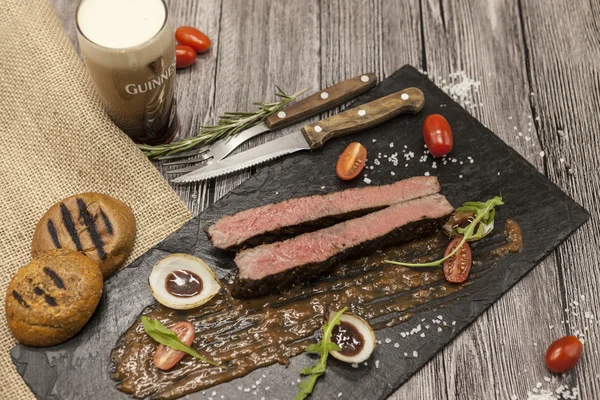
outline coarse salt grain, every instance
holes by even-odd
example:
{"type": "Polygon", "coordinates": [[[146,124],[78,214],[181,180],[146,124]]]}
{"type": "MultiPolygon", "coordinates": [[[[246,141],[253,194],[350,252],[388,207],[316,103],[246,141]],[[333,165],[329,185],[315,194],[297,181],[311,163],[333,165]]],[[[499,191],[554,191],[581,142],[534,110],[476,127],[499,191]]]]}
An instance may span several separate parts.
{"type": "Polygon", "coordinates": [[[371,179],[365,177],[363,180],[366,184],[370,184],[372,182],[371,179]]]}
{"type": "Polygon", "coordinates": [[[412,355],[414,356],[412,357],[416,357],[414,358],[418,357],[418,352],[417,351],[413,351],[412,355]]]}

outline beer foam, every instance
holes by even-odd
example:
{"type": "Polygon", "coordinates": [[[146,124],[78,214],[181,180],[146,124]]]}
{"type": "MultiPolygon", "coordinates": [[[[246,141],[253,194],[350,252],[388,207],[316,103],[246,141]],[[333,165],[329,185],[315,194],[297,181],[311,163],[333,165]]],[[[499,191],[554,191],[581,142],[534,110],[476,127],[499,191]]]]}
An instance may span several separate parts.
{"type": "Polygon", "coordinates": [[[164,25],[166,17],[166,11],[164,3],[160,0],[83,0],[78,9],[77,20],[80,30],[86,38],[100,46],[117,49],[122,49],[137,46],[154,37],[164,25]]]}

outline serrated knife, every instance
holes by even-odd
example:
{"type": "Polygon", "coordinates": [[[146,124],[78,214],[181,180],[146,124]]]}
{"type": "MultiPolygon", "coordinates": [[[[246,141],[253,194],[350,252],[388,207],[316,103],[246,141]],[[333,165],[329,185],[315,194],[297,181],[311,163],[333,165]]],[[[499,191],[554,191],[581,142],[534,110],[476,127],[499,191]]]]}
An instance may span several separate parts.
{"type": "Polygon", "coordinates": [[[228,174],[272,160],[279,157],[299,151],[306,150],[314,151],[322,147],[328,140],[364,131],[381,124],[403,113],[417,113],[423,108],[425,101],[422,91],[417,88],[411,87],[348,110],[311,124],[304,126],[301,130],[211,164],[203,168],[173,179],[172,182],[179,183],[185,183],[205,180],[228,174]]]}

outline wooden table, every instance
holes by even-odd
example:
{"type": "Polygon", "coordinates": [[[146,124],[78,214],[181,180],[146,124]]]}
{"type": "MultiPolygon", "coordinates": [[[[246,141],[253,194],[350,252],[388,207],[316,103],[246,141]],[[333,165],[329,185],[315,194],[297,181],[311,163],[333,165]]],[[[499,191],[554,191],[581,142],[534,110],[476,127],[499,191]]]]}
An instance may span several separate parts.
{"type": "MultiPolygon", "coordinates": [[[[173,25],[195,25],[212,39],[213,49],[200,57],[196,66],[178,73],[178,102],[183,135],[194,135],[200,125],[214,123],[218,115],[228,111],[252,109],[252,102],[274,99],[275,84],[291,92],[308,86],[314,91],[363,72],[374,71],[381,79],[407,63],[426,71],[440,87],[451,81],[451,73],[461,71],[480,85],[467,109],[593,214],[591,220],[500,300],[393,395],[392,399],[509,399],[514,395],[523,400],[538,382],[554,389],[560,384],[579,387],[580,399],[600,399],[600,324],[588,312],[600,319],[600,294],[597,287],[600,270],[600,38],[600,1],[489,0],[408,0],[404,1],[382,0],[279,0],[170,0],[173,25]],[[584,357],[576,369],[550,385],[543,378],[552,376],[543,364],[546,346],[556,338],[586,328],[584,357]]],[[[249,170],[226,178],[174,188],[196,214],[252,175],[249,170]]],[[[75,46],[77,41],[73,20],[75,0],[52,0],[75,46]]],[[[287,130],[257,138],[244,149],[291,132],[287,130]]]]}

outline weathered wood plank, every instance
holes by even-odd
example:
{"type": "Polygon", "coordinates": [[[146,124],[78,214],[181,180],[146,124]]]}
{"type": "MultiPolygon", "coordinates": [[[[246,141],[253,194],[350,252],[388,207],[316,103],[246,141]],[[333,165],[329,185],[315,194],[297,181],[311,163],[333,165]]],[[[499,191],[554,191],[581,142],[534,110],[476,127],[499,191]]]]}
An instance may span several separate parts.
{"type": "MultiPolygon", "coordinates": [[[[278,85],[290,94],[307,87],[314,91],[319,90],[319,73],[320,69],[319,56],[318,4],[316,0],[297,2],[286,2],[227,0],[223,3],[223,16],[217,75],[215,84],[218,95],[215,111],[217,115],[227,111],[246,110],[255,110],[254,101],[276,100],[274,94],[278,85]]],[[[214,196],[214,200],[223,196],[250,176],[251,171],[243,171],[238,173],[216,179],[214,196]]],[[[265,134],[246,142],[237,151],[241,151],[281,136],[299,127],[296,125],[279,131],[265,134]]]]}
{"type": "MultiPolygon", "coordinates": [[[[406,63],[421,67],[420,24],[419,4],[417,0],[408,2],[326,1],[321,4],[321,50],[322,70],[321,85],[326,86],[363,72],[371,71],[377,73],[380,81],[406,63]]],[[[443,359],[438,356],[423,368],[391,398],[396,399],[431,399],[444,398],[446,392],[443,359]]]]}
{"type": "Polygon", "coordinates": [[[561,332],[572,334],[583,330],[585,334],[585,347],[582,361],[576,370],[568,375],[571,382],[578,384],[582,399],[597,398],[600,391],[600,326],[597,319],[600,314],[600,297],[598,293],[598,277],[600,273],[600,259],[598,251],[600,247],[600,176],[598,172],[600,168],[598,133],[600,129],[600,101],[598,97],[600,90],[600,49],[598,45],[600,8],[599,2],[577,1],[555,1],[550,8],[542,1],[520,2],[526,44],[528,51],[528,66],[533,94],[532,102],[540,119],[536,123],[542,145],[546,153],[545,166],[548,176],[591,213],[591,220],[557,250],[558,263],[563,281],[564,308],[568,307],[569,311],[562,314],[566,324],[561,325],[561,332]],[[596,316],[593,320],[586,318],[586,312],[596,316]]]}
{"type": "MultiPolygon", "coordinates": [[[[480,2],[431,0],[423,3],[423,21],[426,63],[430,76],[440,87],[459,82],[464,78],[452,74],[464,70],[464,75],[481,83],[477,90],[473,90],[463,99],[457,92],[457,98],[475,116],[542,171],[543,164],[533,123],[525,65],[525,51],[520,30],[518,9],[515,1],[480,2]]],[[[560,321],[561,310],[557,268],[554,258],[550,257],[523,280],[443,351],[447,377],[447,397],[451,399],[491,398],[509,398],[513,395],[523,396],[548,374],[540,360],[543,344],[553,338],[556,332],[549,329],[549,321],[560,321]]]]}
{"type": "MultiPolygon", "coordinates": [[[[211,50],[198,56],[196,64],[188,69],[177,70],[177,88],[178,114],[181,130],[176,140],[196,135],[200,126],[213,124],[215,120],[215,103],[217,96],[215,85],[215,79],[219,55],[220,35],[219,36],[222,8],[222,0],[203,2],[189,0],[171,1],[167,1],[171,14],[171,20],[175,29],[182,25],[189,25],[198,28],[211,39],[211,50]]],[[[210,181],[191,184],[174,186],[175,190],[195,215],[210,204],[210,181]]],[[[162,172],[171,167],[164,167],[161,162],[156,162],[156,166],[162,172]]]]}

